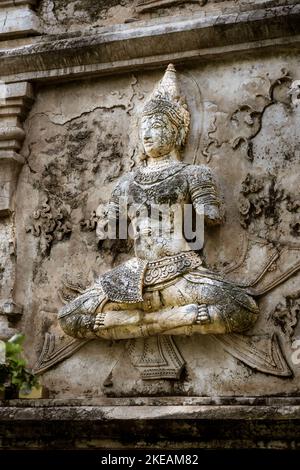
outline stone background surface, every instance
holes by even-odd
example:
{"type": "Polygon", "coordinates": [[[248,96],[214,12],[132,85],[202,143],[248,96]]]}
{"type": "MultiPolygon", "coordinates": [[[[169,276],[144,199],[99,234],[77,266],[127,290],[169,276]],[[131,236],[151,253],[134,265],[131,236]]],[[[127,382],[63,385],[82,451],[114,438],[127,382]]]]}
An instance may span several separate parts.
{"type": "MultiPolygon", "coordinates": [[[[99,246],[96,238],[93,211],[100,212],[99,204],[107,201],[111,190],[121,175],[140,164],[139,155],[138,116],[144,102],[163,72],[163,67],[153,71],[90,79],[61,84],[48,84],[38,87],[35,102],[25,124],[26,137],[22,149],[25,164],[20,175],[16,197],[16,235],[18,255],[16,291],[16,301],[25,308],[20,327],[26,333],[26,353],[31,364],[35,363],[42,346],[45,332],[50,331],[62,335],[55,317],[62,304],[59,295],[65,279],[84,286],[90,285],[97,276],[127,259],[132,253],[131,242],[106,242],[99,246]]],[[[270,55],[220,61],[199,67],[196,63],[178,67],[179,77],[191,111],[193,125],[184,160],[208,164],[217,175],[226,207],[226,221],[222,227],[207,230],[204,256],[209,266],[219,270],[236,261],[242,251],[246,236],[262,238],[273,244],[300,245],[299,214],[299,132],[300,108],[298,92],[299,58],[294,54],[280,56],[270,55]]],[[[274,312],[278,304],[284,302],[286,296],[299,296],[299,274],[264,297],[260,303],[261,315],[253,334],[277,332],[286,357],[294,373],[294,378],[278,378],[255,372],[227,354],[208,337],[176,338],[176,342],[187,363],[187,372],[181,381],[141,381],[126,352],[127,342],[95,341],[85,346],[72,357],[43,375],[42,382],[50,391],[50,397],[158,395],[241,396],[298,394],[300,385],[300,366],[292,363],[292,341],[300,335],[296,310],[294,324],[288,328],[288,319],[279,321],[274,312]]],[[[62,32],[63,28],[76,29],[84,11],[87,29],[111,21],[110,14],[118,22],[118,13],[132,15],[127,2],[117,2],[107,10],[103,19],[88,7],[92,2],[41,1],[39,13],[48,31],[62,32]],[[78,13],[70,20],[73,6],[78,13]]],[[[251,255],[245,277],[250,277],[261,257],[258,250],[251,255]]],[[[189,12],[200,5],[186,4],[173,10],[189,12]]],[[[8,276],[9,265],[0,269],[0,276],[8,276]]],[[[210,2],[204,8],[218,7],[210,2]]]]}
{"type": "Polygon", "coordinates": [[[263,6],[268,7],[282,5],[289,5],[296,2],[292,0],[191,0],[176,0],[167,2],[166,0],[148,2],[140,0],[104,0],[97,2],[90,0],[41,0],[38,9],[38,13],[43,31],[48,34],[56,34],[79,30],[91,33],[99,27],[115,25],[122,23],[126,23],[143,20],[156,19],[171,16],[179,16],[200,15],[204,16],[211,13],[221,14],[246,10],[263,6]]]}

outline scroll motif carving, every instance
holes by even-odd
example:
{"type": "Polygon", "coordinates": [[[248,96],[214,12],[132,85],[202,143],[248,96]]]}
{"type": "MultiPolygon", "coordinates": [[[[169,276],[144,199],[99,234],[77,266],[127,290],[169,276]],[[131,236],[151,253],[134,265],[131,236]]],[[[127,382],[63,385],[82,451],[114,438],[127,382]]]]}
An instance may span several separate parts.
{"type": "Polygon", "coordinates": [[[97,221],[98,223],[99,218],[96,213],[96,211],[92,211],[89,218],[87,219],[82,219],[80,222],[80,226],[82,231],[92,231],[96,230],[97,226],[97,221]]]}
{"type": "Polygon", "coordinates": [[[284,220],[286,236],[292,235],[293,239],[299,237],[300,233],[299,215],[300,207],[300,196],[289,191],[278,183],[276,176],[266,175],[268,176],[258,176],[248,173],[242,184],[239,201],[240,224],[246,229],[249,229],[251,233],[275,241],[279,241],[277,234],[280,229],[279,225],[284,220]]]}
{"type": "Polygon", "coordinates": [[[142,100],[144,97],[144,93],[141,91],[139,86],[137,77],[133,75],[132,78],[130,85],[132,91],[130,99],[126,110],[127,114],[131,115],[133,110],[135,106],[135,101],[138,100],[142,100]]]}
{"type": "Polygon", "coordinates": [[[38,209],[36,209],[31,217],[31,221],[26,228],[26,232],[32,233],[32,235],[41,239],[41,250],[43,255],[47,255],[50,253],[53,243],[57,241],[61,241],[71,235],[72,229],[72,224],[70,220],[70,213],[66,206],[56,207],[51,203],[47,195],[45,200],[38,209]]]}
{"type": "Polygon", "coordinates": [[[279,303],[276,307],[272,314],[272,319],[275,325],[279,327],[284,334],[291,340],[293,336],[295,328],[296,327],[300,317],[300,291],[291,295],[285,297],[284,301],[279,303]]]}
{"type": "Polygon", "coordinates": [[[291,213],[292,215],[292,220],[291,220],[289,225],[290,229],[290,232],[293,237],[299,237],[300,235],[300,224],[299,220],[300,206],[300,196],[298,195],[288,193],[286,197],[286,205],[287,211],[291,213]]]}
{"type": "Polygon", "coordinates": [[[284,196],[284,191],[278,188],[276,181],[276,177],[258,177],[248,174],[242,184],[242,185],[239,209],[241,217],[241,224],[244,228],[248,227],[252,220],[263,216],[270,221],[269,224],[276,222],[278,219],[278,205],[282,200],[284,196]]]}
{"type": "Polygon", "coordinates": [[[234,151],[244,145],[246,157],[252,162],[254,158],[253,151],[253,139],[260,133],[262,126],[262,121],[265,111],[272,105],[278,103],[283,103],[288,109],[291,104],[297,106],[298,85],[295,83],[287,70],[283,70],[281,76],[276,79],[258,77],[249,82],[248,87],[252,89],[252,99],[245,102],[232,111],[218,111],[215,115],[208,131],[208,138],[204,148],[203,153],[208,163],[214,154],[216,154],[223,144],[228,144],[234,151]]]}

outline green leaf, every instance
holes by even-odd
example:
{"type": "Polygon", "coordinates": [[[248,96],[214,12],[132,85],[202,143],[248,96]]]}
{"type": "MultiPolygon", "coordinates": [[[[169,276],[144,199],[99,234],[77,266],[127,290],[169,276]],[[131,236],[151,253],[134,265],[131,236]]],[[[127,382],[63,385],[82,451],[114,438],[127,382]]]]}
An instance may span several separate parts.
{"type": "Polygon", "coordinates": [[[13,336],[10,340],[5,343],[5,350],[6,356],[4,364],[0,364],[0,390],[4,389],[6,384],[9,383],[14,386],[19,390],[23,390],[30,391],[34,386],[38,385],[38,380],[26,367],[26,362],[22,356],[23,349],[22,344],[24,340],[24,335],[19,334],[13,336]]]}
{"type": "Polygon", "coordinates": [[[21,345],[23,342],[25,338],[25,336],[21,334],[16,334],[12,336],[8,341],[8,343],[17,344],[21,345]]]}

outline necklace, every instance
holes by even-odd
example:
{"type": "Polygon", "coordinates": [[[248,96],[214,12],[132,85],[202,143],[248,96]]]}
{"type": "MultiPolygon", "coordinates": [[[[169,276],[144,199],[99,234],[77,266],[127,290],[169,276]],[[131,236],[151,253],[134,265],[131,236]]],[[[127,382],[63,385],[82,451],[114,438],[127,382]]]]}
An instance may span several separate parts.
{"type": "Polygon", "coordinates": [[[152,172],[159,171],[164,168],[169,167],[177,163],[178,162],[172,162],[164,160],[165,161],[162,161],[150,166],[146,166],[140,169],[147,173],[148,172],[152,172]]]}
{"type": "Polygon", "coordinates": [[[149,171],[149,167],[143,168],[138,169],[134,175],[134,179],[135,183],[143,185],[144,184],[149,184],[158,183],[174,175],[180,171],[188,165],[180,162],[176,162],[168,163],[164,162],[163,164],[159,164],[149,171]]]}

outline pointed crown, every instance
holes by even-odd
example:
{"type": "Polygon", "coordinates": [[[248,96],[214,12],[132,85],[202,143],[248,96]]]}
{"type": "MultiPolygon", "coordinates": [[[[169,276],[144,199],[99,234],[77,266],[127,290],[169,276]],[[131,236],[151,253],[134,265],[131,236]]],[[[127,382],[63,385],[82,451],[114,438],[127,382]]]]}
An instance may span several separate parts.
{"type": "Polygon", "coordinates": [[[163,114],[167,115],[171,122],[176,126],[179,131],[178,142],[178,147],[182,147],[185,143],[189,128],[190,120],[190,114],[184,99],[180,94],[175,68],[173,64],[169,64],[163,77],[149,99],[146,103],[141,116],[152,116],[156,114],[163,114]]]}

